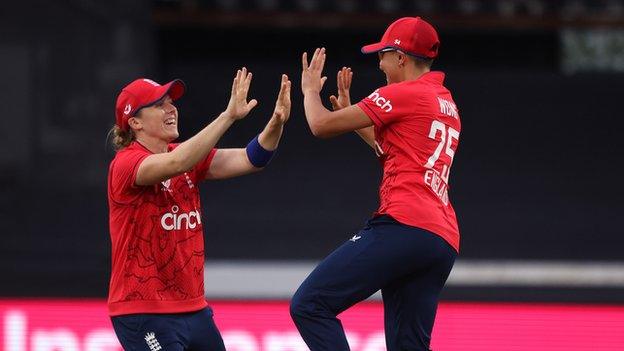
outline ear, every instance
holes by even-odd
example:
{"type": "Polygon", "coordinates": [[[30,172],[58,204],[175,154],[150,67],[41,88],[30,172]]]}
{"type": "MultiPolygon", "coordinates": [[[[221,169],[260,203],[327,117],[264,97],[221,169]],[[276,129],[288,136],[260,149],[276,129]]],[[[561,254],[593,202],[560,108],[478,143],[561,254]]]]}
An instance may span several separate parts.
{"type": "Polygon", "coordinates": [[[401,68],[402,67],[406,64],[408,59],[406,54],[401,52],[397,51],[397,56],[398,64],[401,68]]]}
{"type": "Polygon", "coordinates": [[[136,130],[134,131],[142,129],[142,125],[141,120],[135,117],[131,117],[128,119],[128,123],[131,129],[136,130]]]}

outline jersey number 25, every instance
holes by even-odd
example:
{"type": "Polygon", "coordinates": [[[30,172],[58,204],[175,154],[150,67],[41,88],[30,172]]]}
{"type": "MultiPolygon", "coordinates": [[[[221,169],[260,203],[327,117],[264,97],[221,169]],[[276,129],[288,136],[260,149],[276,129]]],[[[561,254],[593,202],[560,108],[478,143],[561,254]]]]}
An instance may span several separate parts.
{"type": "Polygon", "coordinates": [[[437,133],[440,132],[440,140],[438,145],[433,154],[429,157],[425,167],[430,169],[434,169],[435,163],[440,157],[442,150],[445,149],[445,153],[449,156],[450,160],[448,164],[444,163],[440,175],[444,182],[448,184],[449,175],[455,152],[452,148],[453,139],[458,140],[459,136],[459,132],[451,127],[446,128],[445,124],[439,121],[434,120],[431,125],[430,131],[428,137],[431,139],[436,140],[437,133]]]}

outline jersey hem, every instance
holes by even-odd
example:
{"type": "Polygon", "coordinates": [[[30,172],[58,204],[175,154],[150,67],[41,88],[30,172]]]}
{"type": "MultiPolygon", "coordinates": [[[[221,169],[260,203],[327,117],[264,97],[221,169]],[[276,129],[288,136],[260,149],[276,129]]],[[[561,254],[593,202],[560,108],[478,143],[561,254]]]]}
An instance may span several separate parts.
{"type": "Polygon", "coordinates": [[[208,306],[207,302],[203,296],[191,300],[175,301],[148,300],[142,301],[133,300],[129,301],[124,301],[109,303],[108,306],[109,316],[114,316],[141,313],[181,313],[198,311],[208,306]]]}
{"type": "Polygon", "coordinates": [[[434,224],[428,225],[414,221],[413,221],[398,214],[394,214],[389,212],[376,212],[375,215],[388,215],[392,217],[397,221],[402,224],[426,230],[440,237],[445,240],[458,254],[460,250],[459,239],[460,238],[459,233],[453,233],[446,230],[442,227],[434,224]]]}

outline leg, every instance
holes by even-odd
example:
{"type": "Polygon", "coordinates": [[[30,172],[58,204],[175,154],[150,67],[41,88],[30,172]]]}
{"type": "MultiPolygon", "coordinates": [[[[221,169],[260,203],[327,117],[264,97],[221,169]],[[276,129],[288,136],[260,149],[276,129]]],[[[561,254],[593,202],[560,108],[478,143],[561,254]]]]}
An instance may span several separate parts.
{"type": "Polygon", "coordinates": [[[369,296],[392,281],[412,271],[414,258],[417,253],[416,241],[410,239],[421,233],[413,233],[414,228],[404,226],[386,217],[369,220],[369,225],[323,260],[301,285],[293,297],[291,303],[291,315],[298,329],[309,348],[313,351],[328,350],[349,350],[342,325],[336,316],[346,309],[369,296]]]}
{"type": "Polygon", "coordinates": [[[382,293],[384,304],[384,317],[387,349],[391,351],[408,350],[429,350],[430,341],[438,303],[438,297],[452,268],[456,254],[454,250],[446,245],[441,238],[431,235],[428,239],[425,234],[417,239],[424,239],[421,247],[429,250],[430,253],[437,253],[436,259],[423,261],[421,269],[416,270],[412,273],[393,281],[382,289],[382,293]]]}
{"type": "Polygon", "coordinates": [[[366,253],[374,243],[374,236],[365,230],[357,234],[362,237],[355,241],[348,241],[341,246],[321,262],[300,286],[291,301],[290,310],[291,316],[304,340],[312,351],[329,350],[350,350],[341,322],[336,316],[341,312],[356,303],[366,298],[378,290],[381,285],[377,281],[378,275],[372,273],[369,269],[368,264],[363,264],[366,260],[366,253]]]}
{"type": "Polygon", "coordinates": [[[214,322],[212,309],[208,307],[189,316],[188,321],[191,337],[189,348],[189,350],[196,351],[225,351],[225,346],[219,330],[214,322]]]}

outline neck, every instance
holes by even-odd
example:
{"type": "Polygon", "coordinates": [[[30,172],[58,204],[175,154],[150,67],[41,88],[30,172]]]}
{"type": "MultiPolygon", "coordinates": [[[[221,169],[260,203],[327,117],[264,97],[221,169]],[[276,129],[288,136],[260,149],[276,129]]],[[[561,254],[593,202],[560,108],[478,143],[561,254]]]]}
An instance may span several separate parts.
{"type": "Polygon", "coordinates": [[[153,153],[163,153],[168,152],[168,142],[158,138],[152,137],[145,135],[137,135],[136,140],[138,142],[146,148],[153,153]]]}
{"type": "Polygon", "coordinates": [[[414,65],[410,65],[405,67],[404,74],[404,80],[415,80],[419,78],[426,73],[430,72],[430,68],[414,65]]]}

